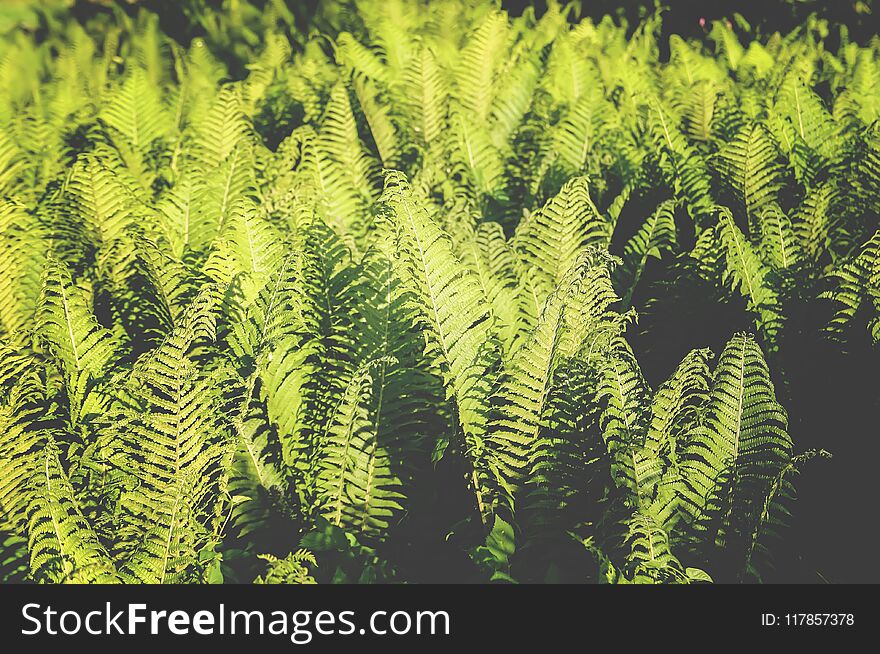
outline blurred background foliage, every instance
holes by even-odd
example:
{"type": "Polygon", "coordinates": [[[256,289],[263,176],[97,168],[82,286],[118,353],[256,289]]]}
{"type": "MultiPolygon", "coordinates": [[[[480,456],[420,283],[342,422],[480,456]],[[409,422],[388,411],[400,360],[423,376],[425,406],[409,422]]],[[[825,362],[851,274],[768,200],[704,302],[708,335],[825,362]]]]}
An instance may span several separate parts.
{"type": "MultiPolygon", "coordinates": [[[[203,38],[213,53],[227,64],[233,75],[244,77],[246,64],[260,44],[258,35],[271,28],[284,30],[294,43],[303,45],[315,31],[330,35],[353,28],[355,12],[351,10],[352,0],[1,0],[0,5],[0,36],[18,28],[34,33],[47,32],[52,23],[72,15],[81,22],[106,19],[123,14],[133,17],[143,8],[159,14],[162,31],[182,44],[188,44],[194,38],[203,38]]],[[[726,19],[736,31],[758,36],[801,29],[814,29],[827,38],[829,47],[834,48],[842,25],[849,39],[864,42],[877,33],[877,7],[874,0],[729,0],[708,2],[701,0],[574,0],[573,18],[615,16],[633,27],[660,8],[663,13],[663,36],[678,34],[686,38],[702,36],[714,20],[726,19]]],[[[499,4],[513,16],[533,9],[539,16],[547,3],[504,0],[499,4]]]]}

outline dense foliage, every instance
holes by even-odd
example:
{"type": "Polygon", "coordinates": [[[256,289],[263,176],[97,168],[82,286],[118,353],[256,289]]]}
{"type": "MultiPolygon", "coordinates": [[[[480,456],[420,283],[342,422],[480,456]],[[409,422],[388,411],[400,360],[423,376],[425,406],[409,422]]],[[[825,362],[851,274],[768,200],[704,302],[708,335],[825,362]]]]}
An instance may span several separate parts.
{"type": "Polygon", "coordinates": [[[786,528],[802,463],[825,452],[789,428],[787,400],[797,395],[798,370],[788,366],[815,340],[841,359],[855,350],[868,362],[880,337],[880,40],[825,47],[829,24],[815,19],[790,34],[750,40],[743,24],[708,23],[704,40],[660,42],[658,14],[636,26],[577,18],[553,2],[545,13],[511,17],[491,3],[365,0],[324,15],[334,31],[302,35],[283,1],[202,16],[212,32],[185,47],[163,35],[156,14],[102,14],[85,24],[46,14],[38,30],[11,29],[0,46],[0,573],[5,581],[75,582],[554,581],[650,582],[755,581],[772,574],[772,555],[793,549],[786,528]],[[238,80],[223,57],[248,63],[238,80]]]}

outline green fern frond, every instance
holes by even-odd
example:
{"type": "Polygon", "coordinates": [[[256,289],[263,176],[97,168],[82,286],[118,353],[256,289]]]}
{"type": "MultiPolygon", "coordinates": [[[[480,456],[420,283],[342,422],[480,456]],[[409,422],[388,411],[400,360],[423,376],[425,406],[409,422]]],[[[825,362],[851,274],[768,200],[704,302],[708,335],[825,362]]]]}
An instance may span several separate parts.
{"type": "Polygon", "coordinates": [[[777,334],[782,325],[783,319],[778,293],[769,282],[768,277],[769,270],[758,256],[754,249],[737,226],[728,208],[720,207],[719,236],[725,250],[726,265],[723,272],[725,283],[745,297],[752,312],[756,315],[758,324],[769,344],[773,344],[777,334]]]}
{"type": "Polygon", "coordinates": [[[447,108],[445,99],[448,94],[447,84],[434,55],[428,47],[422,47],[406,69],[401,79],[399,95],[411,131],[419,142],[429,145],[439,138],[446,120],[447,108]]]}
{"type": "Polygon", "coordinates": [[[759,246],[764,260],[773,268],[786,270],[798,268],[806,257],[799,241],[796,237],[792,222],[785,214],[778,205],[771,204],[763,208],[759,213],[758,222],[760,230],[760,242],[759,246]]]}
{"type": "Polygon", "coordinates": [[[521,479],[535,448],[553,381],[553,374],[559,358],[558,351],[564,324],[564,313],[571,288],[561,287],[548,298],[537,324],[525,343],[505,363],[500,379],[500,386],[493,399],[494,413],[486,443],[490,456],[509,487],[515,490],[521,483],[521,479]]]}
{"type": "Polygon", "coordinates": [[[751,337],[740,333],[730,341],[720,356],[714,375],[704,421],[691,437],[682,455],[680,495],[682,508],[690,528],[707,547],[729,548],[729,555],[735,560],[749,544],[753,527],[763,511],[763,501],[775,479],[791,458],[791,440],[787,433],[787,418],[784,410],[776,400],[766,363],[760,349],[751,337]]]}
{"type": "Polygon", "coordinates": [[[501,59],[503,49],[509,37],[508,32],[509,28],[506,16],[502,12],[492,11],[487,13],[474,32],[466,40],[461,53],[455,77],[456,83],[456,98],[463,108],[473,115],[476,123],[487,120],[492,110],[495,75],[501,59]]]}
{"type": "Polygon", "coordinates": [[[232,86],[225,86],[214,98],[210,108],[195,126],[194,143],[197,160],[206,170],[214,170],[226,161],[248,134],[248,124],[244,116],[240,95],[232,86]]]}
{"type": "Polygon", "coordinates": [[[266,561],[268,569],[265,577],[261,576],[254,580],[254,584],[315,584],[316,582],[309,568],[317,568],[318,564],[313,554],[306,550],[300,549],[281,559],[269,554],[259,556],[266,561]]]}
{"type": "Polygon", "coordinates": [[[774,202],[781,186],[778,169],[776,149],[764,127],[759,123],[744,127],[719,153],[722,176],[732,189],[744,209],[750,231],[760,210],[769,203],[774,202]]]}
{"type": "Polygon", "coordinates": [[[45,264],[45,233],[33,216],[26,212],[25,207],[13,202],[0,202],[0,327],[6,339],[24,340],[25,332],[33,328],[36,308],[40,293],[43,268],[45,264]]]}
{"type": "Polygon", "coordinates": [[[30,552],[31,576],[40,582],[53,583],[67,582],[76,583],[112,583],[120,580],[110,557],[80,510],[72,487],[60,462],[56,444],[49,440],[40,456],[41,462],[32,481],[33,499],[28,508],[28,548],[30,552]]]}
{"type": "Polygon", "coordinates": [[[833,210],[839,194],[832,184],[828,183],[817,187],[810,191],[799,208],[793,216],[794,229],[807,255],[815,262],[828,248],[833,220],[833,210]]]}
{"type": "Polygon", "coordinates": [[[69,272],[63,263],[50,259],[46,266],[37,316],[38,333],[44,339],[53,355],[57,357],[71,379],[82,372],[96,377],[101,375],[105,367],[115,355],[118,346],[111,332],[99,324],[91,310],[89,299],[82,290],[74,285],[69,272]]]}
{"type": "Polygon", "coordinates": [[[333,524],[374,536],[386,533],[391,521],[402,510],[401,501],[405,498],[400,492],[400,480],[392,473],[392,462],[388,452],[378,440],[372,412],[381,409],[381,398],[374,398],[372,389],[376,375],[382,375],[382,368],[395,365],[397,361],[393,359],[378,359],[363,366],[354,374],[330,422],[321,448],[320,471],[318,479],[319,511],[333,524]],[[373,406],[378,399],[379,407],[373,406]]]}
{"type": "Polygon", "coordinates": [[[157,349],[144,355],[137,363],[129,384],[131,393],[140,410],[125,410],[117,429],[111,428],[111,437],[131,461],[139,461],[137,467],[126,470],[132,481],[131,490],[123,493],[119,503],[122,514],[120,527],[114,541],[122,556],[120,571],[125,578],[150,583],[165,583],[190,579],[195,572],[200,544],[210,540],[209,521],[220,498],[215,495],[219,477],[219,466],[225,450],[230,447],[229,429],[222,411],[222,385],[229,378],[222,368],[212,372],[201,372],[188,356],[191,345],[213,333],[211,300],[199,297],[191,308],[185,325],[174,330],[157,349]]]}
{"type": "Polygon", "coordinates": [[[712,136],[712,125],[715,108],[719,92],[715,84],[709,80],[702,80],[694,85],[685,99],[684,114],[688,134],[693,141],[708,142],[712,136]]]}
{"type": "MultiPolygon", "coordinates": [[[[394,224],[400,237],[399,254],[396,261],[401,277],[411,290],[426,343],[425,354],[442,373],[455,401],[458,417],[466,436],[469,453],[477,462],[477,469],[482,466],[479,440],[486,428],[488,397],[492,372],[498,361],[499,354],[493,338],[495,329],[485,296],[475,276],[458,261],[449,238],[434,222],[425,206],[416,198],[402,174],[389,172],[382,201],[392,213],[394,224]]],[[[481,515],[488,511],[479,474],[475,469],[473,479],[481,515]]]]}
{"type": "Polygon", "coordinates": [[[83,223],[94,240],[95,245],[109,244],[121,238],[123,233],[134,225],[135,217],[132,210],[135,200],[128,186],[97,157],[89,156],[77,161],[72,171],[68,184],[68,189],[83,223]]]}
{"type": "Polygon", "coordinates": [[[618,348],[617,352],[610,352],[603,368],[603,373],[597,394],[604,407],[600,422],[604,439],[611,459],[611,473],[617,487],[628,489],[634,498],[636,506],[644,506],[653,496],[654,489],[661,473],[660,461],[646,446],[648,425],[646,410],[650,391],[632,354],[624,348],[618,348]]]}
{"type": "Polygon", "coordinates": [[[867,241],[856,256],[844,262],[830,273],[829,277],[835,287],[820,294],[820,298],[832,300],[836,306],[836,312],[826,328],[831,335],[840,337],[855,318],[860,309],[865,306],[868,310],[868,327],[873,344],[880,343],[880,231],[867,241]]]}
{"type": "Polygon", "coordinates": [[[659,206],[627,244],[623,254],[623,264],[614,271],[615,284],[621,295],[624,308],[629,308],[633,294],[650,257],[661,258],[663,251],[671,251],[676,242],[676,232],[674,218],[674,202],[666,201],[659,206]]]}
{"type": "Polygon", "coordinates": [[[9,197],[13,195],[19,184],[19,179],[21,174],[26,166],[25,160],[22,153],[13,140],[5,130],[0,129],[0,193],[5,197],[9,197]]]}
{"type": "Polygon", "coordinates": [[[121,85],[104,106],[100,117],[109,127],[120,135],[126,145],[142,156],[148,153],[153,142],[167,135],[173,127],[171,117],[167,114],[160,91],[149,78],[147,72],[139,67],[133,67],[121,85]]]}
{"type": "Polygon", "coordinates": [[[571,268],[579,253],[589,245],[607,245],[610,238],[609,227],[590,197],[588,181],[585,177],[578,177],[567,182],[556,196],[552,198],[538,211],[532,213],[528,219],[520,223],[512,240],[512,245],[535,270],[543,290],[541,301],[571,268]]]}

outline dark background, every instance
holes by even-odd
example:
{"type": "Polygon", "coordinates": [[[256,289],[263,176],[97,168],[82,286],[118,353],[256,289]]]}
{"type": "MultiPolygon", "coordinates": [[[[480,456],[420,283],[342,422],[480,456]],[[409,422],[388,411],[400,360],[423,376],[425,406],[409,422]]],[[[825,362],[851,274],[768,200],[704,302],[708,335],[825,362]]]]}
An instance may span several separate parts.
{"type": "MultiPolygon", "coordinates": [[[[866,41],[877,33],[878,18],[875,0],[664,0],[582,0],[580,15],[600,18],[605,15],[623,16],[635,27],[640,17],[652,12],[658,3],[665,7],[663,31],[665,35],[674,34],[696,37],[703,33],[698,21],[703,16],[707,21],[732,17],[735,12],[741,14],[758,33],[786,32],[799,25],[813,12],[835,24],[847,24],[851,37],[859,41],[866,41]]],[[[140,5],[162,15],[162,27],[166,32],[182,42],[205,33],[194,16],[200,6],[220,7],[223,0],[75,0],[74,13],[83,17],[102,11],[114,3],[129,13],[135,13],[140,5]]],[[[298,27],[306,31],[310,26],[320,22],[321,4],[318,0],[285,0],[297,20],[298,27]]],[[[539,16],[546,7],[546,1],[502,0],[502,6],[514,15],[520,14],[526,6],[534,6],[539,16]]],[[[265,4],[265,0],[250,0],[255,5],[265,4]]]]}

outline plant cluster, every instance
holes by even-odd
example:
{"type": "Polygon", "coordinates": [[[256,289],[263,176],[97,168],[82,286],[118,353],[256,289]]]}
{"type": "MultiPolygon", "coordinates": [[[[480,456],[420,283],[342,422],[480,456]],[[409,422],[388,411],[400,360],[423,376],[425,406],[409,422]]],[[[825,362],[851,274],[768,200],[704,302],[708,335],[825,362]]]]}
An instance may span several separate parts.
{"type": "Polygon", "coordinates": [[[789,433],[783,352],[807,328],[839,350],[880,341],[880,41],[824,46],[829,25],[816,20],[789,34],[744,43],[728,22],[712,23],[702,41],[669,38],[669,60],[660,57],[660,14],[633,26],[611,20],[580,20],[559,4],[513,18],[492,3],[362,0],[334,14],[334,31],[289,38],[294,22],[282,1],[205,16],[215,31],[185,47],[163,35],[155,13],[102,15],[84,24],[55,17],[42,31],[11,30],[0,44],[0,570],[4,581],[74,582],[585,581],[648,583],[762,580],[783,537],[801,463],[825,452],[801,449],[789,433]],[[696,302],[736,316],[718,334],[696,332],[684,351],[640,335],[639,328],[696,302]],[[217,50],[224,36],[247,63],[243,79],[233,79],[217,50]],[[665,349],[670,365],[641,369],[653,349],[665,349]]]}

